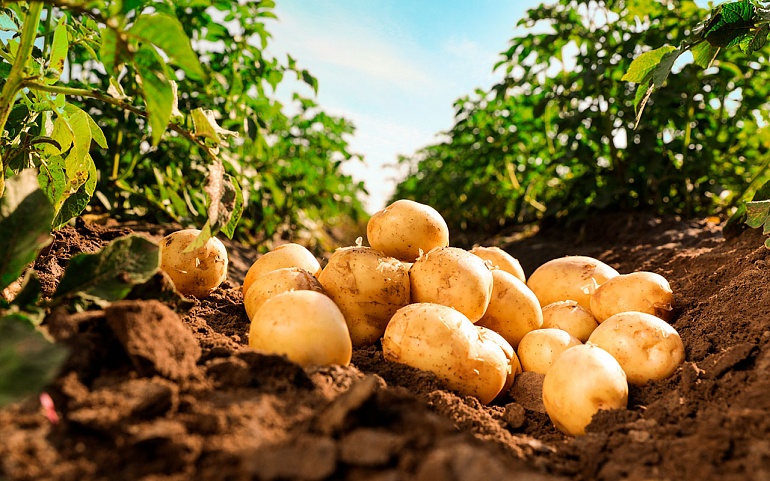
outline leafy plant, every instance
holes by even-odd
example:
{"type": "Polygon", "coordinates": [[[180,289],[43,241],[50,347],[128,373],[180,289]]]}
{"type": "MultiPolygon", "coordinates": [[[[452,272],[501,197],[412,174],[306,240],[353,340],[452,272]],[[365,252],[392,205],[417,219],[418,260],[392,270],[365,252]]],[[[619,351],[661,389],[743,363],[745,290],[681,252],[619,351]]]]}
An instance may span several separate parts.
{"type": "MultiPolygon", "coordinates": [[[[646,55],[644,62],[637,59],[652,45],[680,44],[694,34],[686,27],[701,22],[708,12],[691,1],[562,0],[531,9],[519,25],[525,33],[513,39],[495,68],[505,77],[491,89],[478,91],[457,101],[455,123],[441,141],[401,160],[411,171],[394,195],[432,204],[444,215],[453,231],[489,236],[503,227],[551,218],[577,220],[601,210],[643,209],[658,213],[690,216],[728,212],[750,185],[760,185],[766,179],[770,134],[766,105],[770,90],[770,73],[760,67],[766,58],[735,49],[725,49],[704,78],[697,63],[676,63],[677,74],[668,76],[677,47],[667,47],[646,55]],[[637,126],[636,111],[649,87],[638,88],[624,76],[633,67],[635,80],[669,83],[649,98],[645,121],[637,126]],[[758,165],[753,159],[767,159],[758,165]]],[[[762,34],[759,28],[741,32],[740,40],[750,34],[757,48],[762,34]]],[[[714,22],[704,35],[711,39],[725,28],[714,22]]]]}
{"type": "Polygon", "coordinates": [[[286,115],[282,104],[269,97],[286,74],[293,74],[316,90],[319,83],[290,56],[284,63],[264,54],[270,36],[265,23],[274,18],[272,1],[238,2],[215,0],[91,0],[86,2],[50,1],[6,2],[0,13],[0,29],[6,32],[0,52],[0,66],[4,79],[0,105],[0,131],[5,130],[0,152],[3,163],[0,181],[32,166],[40,169],[40,184],[55,208],[54,228],[83,212],[88,205],[120,215],[203,226],[202,239],[220,232],[254,242],[309,227],[308,218],[332,221],[337,217],[358,217],[364,212],[357,197],[364,189],[339,172],[340,163],[358,158],[347,150],[346,136],[354,130],[348,121],[327,115],[311,100],[295,96],[297,115],[286,115]]]}

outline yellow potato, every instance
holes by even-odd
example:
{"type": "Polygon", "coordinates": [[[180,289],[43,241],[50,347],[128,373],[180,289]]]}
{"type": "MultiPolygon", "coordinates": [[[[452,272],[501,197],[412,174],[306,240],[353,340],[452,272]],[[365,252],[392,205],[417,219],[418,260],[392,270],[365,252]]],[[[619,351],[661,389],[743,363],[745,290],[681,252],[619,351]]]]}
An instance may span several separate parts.
{"type": "Polygon", "coordinates": [[[313,274],[303,269],[295,267],[290,267],[273,270],[257,278],[251,285],[244,298],[244,305],[248,318],[251,319],[260,306],[268,299],[278,294],[289,291],[298,290],[313,290],[318,292],[325,293],[324,288],[313,274]]]}
{"type": "Polygon", "coordinates": [[[479,325],[475,325],[481,340],[486,343],[490,342],[496,344],[503,352],[508,360],[508,368],[506,380],[499,394],[495,399],[499,399],[508,393],[512,386],[516,376],[522,372],[522,368],[517,355],[512,346],[501,336],[492,330],[479,325]]]}
{"type": "Polygon", "coordinates": [[[511,363],[500,345],[486,336],[482,339],[480,332],[462,313],[444,305],[425,303],[415,303],[404,307],[395,313],[386,329],[382,341],[383,354],[386,360],[403,364],[434,373],[447,387],[462,394],[477,397],[482,404],[492,401],[503,389],[510,371],[511,363]]]}
{"type": "Polygon", "coordinates": [[[564,330],[577,338],[582,342],[586,342],[592,332],[599,324],[589,310],[579,305],[576,301],[567,300],[552,303],[544,306],[542,310],[543,318],[542,328],[555,328],[564,330]]]}
{"type": "Polygon", "coordinates": [[[301,245],[293,243],[287,243],[279,246],[258,258],[251,266],[246,275],[242,285],[242,291],[245,296],[250,286],[257,278],[266,273],[276,269],[290,267],[299,267],[309,272],[317,277],[321,271],[320,263],[308,249],[301,245]]]}
{"type": "Polygon", "coordinates": [[[643,385],[650,381],[662,380],[672,375],[685,358],[684,345],[677,331],[666,322],[650,314],[639,312],[623,312],[609,317],[593,332],[588,341],[609,352],[622,365],[630,384],[643,385]]]}
{"type": "Polygon", "coordinates": [[[382,252],[387,255],[406,262],[414,262],[423,252],[427,252],[436,247],[446,247],[449,243],[449,233],[447,225],[442,216],[432,207],[414,201],[402,199],[395,202],[372,215],[367,225],[367,239],[371,247],[382,252]]]}
{"type": "Polygon", "coordinates": [[[201,231],[196,229],[185,229],[167,235],[160,243],[161,268],[171,278],[177,291],[186,296],[193,296],[199,298],[205,298],[225,280],[227,274],[228,260],[226,248],[220,240],[214,237],[210,238],[203,246],[190,252],[185,252],[186,248],[197,238],[201,231]]]}
{"type": "Polygon", "coordinates": [[[410,303],[410,283],[407,269],[400,261],[370,247],[347,247],[336,250],[319,276],[319,281],[344,314],[354,346],[361,347],[373,344],[382,336],[390,319],[397,310],[410,303]]]}
{"type": "Polygon", "coordinates": [[[609,279],[618,275],[617,271],[599,260],[585,256],[567,256],[549,261],[543,264],[534,271],[528,279],[527,284],[540,301],[541,306],[545,306],[554,302],[566,300],[573,300],[586,309],[590,309],[590,298],[596,288],[609,279]]]}
{"type": "Polygon", "coordinates": [[[643,271],[639,271],[628,274],[619,275],[602,284],[592,295],[590,301],[590,309],[597,321],[601,322],[615,314],[628,311],[644,312],[670,322],[673,317],[674,298],[672,290],[667,280],[659,274],[643,271]]]}
{"type": "Polygon", "coordinates": [[[490,262],[491,266],[507,272],[513,275],[523,282],[526,282],[525,274],[519,261],[499,247],[491,246],[493,247],[474,246],[470,252],[486,261],[490,262]]]}
{"type": "Polygon", "coordinates": [[[557,358],[567,349],[574,346],[582,344],[581,341],[567,332],[560,329],[550,328],[533,330],[529,332],[522,338],[517,351],[523,370],[545,374],[557,358]]]}
{"type": "Polygon", "coordinates": [[[543,400],[546,411],[555,426],[564,433],[575,436],[585,434],[585,429],[596,412],[600,410],[622,409],[626,408],[628,399],[628,385],[624,371],[614,357],[599,347],[589,343],[572,347],[566,350],[559,356],[545,375],[543,383],[543,400]]]}
{"type": "Polygon", "coordinates": [[[499,334],[509,343],[516,348],[524,335],[532,330],[540,328],[543,321],[542,312],[537,298],[527,285],[511,274],[495,268],[492,272],[493,282],[493,290],[489,305],[478,324],[493,330],[499,334]]]}
{"type": "Polygon", "coordinates": [[[328,296],[312,290],[300,290],[281,293],[265,301],[255,313],[251,321],[249,336],[249,347],[272,354],[284,355],[292,361],[303,366],[336,364],[343,365],[349,364],[352,354],[352,345],[345,320],[340,310],[328,296]]]}
{"type": "Polygon", "coordinates": [[[491,298],[493,286],[493,276],[486,264],[478,257],[462,249],[453,247],[440,247],[427,252],[414,262],[409,272],[412,302],[435,303],[451,307],[461,312],[473,322],[478,321],[484,314],[491,298]]]}

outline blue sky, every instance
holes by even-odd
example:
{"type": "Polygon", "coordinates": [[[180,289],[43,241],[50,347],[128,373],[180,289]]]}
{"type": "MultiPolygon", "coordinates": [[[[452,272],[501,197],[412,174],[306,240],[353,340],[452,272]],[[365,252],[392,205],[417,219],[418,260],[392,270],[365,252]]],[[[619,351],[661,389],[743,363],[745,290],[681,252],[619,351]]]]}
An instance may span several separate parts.
{"type": "MultiPolygon", "coordinates": [[[[268,51],[282,59],[287,52],[319,79],[318,101],[326,111],[351,119],[357,126],[357,133],[350,138],[351,149],[365,157],[365,163],[350,163],[345,169],[358,179],[365,181],[370,194],[367,205],[371,212],[382,207],[392,192],[398,172],[392,165],[399,154],[412,154],[421,147],[434,142],[438,133],[451,128],[453,121],[453,101],[479,87],[486,88],[494,84],[493,66],[513,35],[516,24],[528,10],[541,2],[534,0],[477,0],[473,2],[452,2],[436,0],[278,0],[275,11],[280,20],[268,25],[273,38],[268,51]]],[[[290,90],[299,88],[306,96],[311,93],[292,82],[279,88],[279,97],[286,98],[290,90]]]]}
{"type": "MultiPolygon", "coordinates": [[[[489,88],[498,77],[491,70],[510,40],[517,32],[516,25],[528,9],[537,7],[541,0],[480,0],[460,2],[441,0],[277,0],[275,11],[280,19],[267,27],[273,36],[268,51],[282,59],[289,53],[319,80],[319,92],[316,99],[324,110],[353,120],[358,130],[349,140],[352,151],[362,155],[366,161],[347,164],[346,171],[359,180],[364,180],[370,193],[366,206],[372,212],[384,206],[401,174],[394,166],[399,154],[410,155],[420,148],[436,141],[438,132],[449,130],[453,123],[453,102],[479,88],[489,88]]],[[[294,89],[308,96],[313,93],[296,83],[286,82],[279,87],[278,97],[286,100],[294,89]]]]}

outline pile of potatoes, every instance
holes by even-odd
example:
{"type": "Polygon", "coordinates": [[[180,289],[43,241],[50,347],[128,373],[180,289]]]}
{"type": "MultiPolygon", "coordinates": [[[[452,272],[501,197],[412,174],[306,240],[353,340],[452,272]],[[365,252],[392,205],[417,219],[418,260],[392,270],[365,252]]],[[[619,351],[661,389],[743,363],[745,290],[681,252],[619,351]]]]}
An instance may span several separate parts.
{"type": "Polygon", "coordinates": [[[445,221],[435,209],[413,201],[399,200],[373,215],[366,228],[369,246],[357,245],[336,250],[323,268],[315,257],[300,244],[285,244],[257,259],[243,282],[244,306],[250,320],[249,345],[255,349],[283,355],[302,365],[349,364],[353,347],[364,347],[380,342],[385,359],[434,373],[448,388],[488,403],[506,395],[518,373],[529,370],[543,375],[543,400],[547,413],[559,430],[571,435],[583,434],[597,410],[626,408],[629,386],[668,378],[684,360],[684,345],[671,324],[674,294],[665,278],[649,271],[621,274],[603,262],[584,256],[570,256],[552,260],[537,268],[527,280],[518,260],[497,247],[477,247],[467,250],[449,246],[449,232],[445,221]]]}

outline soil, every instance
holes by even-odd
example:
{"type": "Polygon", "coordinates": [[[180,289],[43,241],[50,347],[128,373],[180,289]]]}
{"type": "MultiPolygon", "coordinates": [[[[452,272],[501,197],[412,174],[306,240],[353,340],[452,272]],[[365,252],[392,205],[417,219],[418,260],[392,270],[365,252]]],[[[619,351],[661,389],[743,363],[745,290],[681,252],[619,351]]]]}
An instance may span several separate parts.
{"type": "MultiPolygon", "coordinates": [[[[668,277],[676,296],[676,316],[673,323],[686,345],[686,361],[670,379],[630,389],[628,409],[599,412],[583,437],[571,438],[556,430],[541,407],[538,375],[520,375],[510,392],[488,406],[445,389],[432,375],[385,361],[378,345],[355,351],[351,365],[303,369],[282,357],[258,353],[247,346],[248,320],[243,309],[239,281],[258,254],[250,249],[228,243],[231,260],[230,278],[210,297],[191,304],[137,298],[114,303],[102,310],[51,312],[43,324],[53,338],[70,348],[70,359],[48,389],[59,419],[49,420],[37,396],[0,409],[0,478],[8,480],[329,480],[664,480],[770,480],[770,255],[760,231],[750,230],[726,240],[716,219],[693,220],[617,214],[601,217],[579,229],[545,228],[523,239],[501,236],[487,242],[500,245],[519,259],[528,274],[546,260],[570,254],[592,255],[621,271],[649,270],[668,277]]],[[[73,253],[95,251],[109,241],[134,230],[157,240],[172,228],[121,225],[101,226],[82,222],[56,232],[55,240],[34,265],[49,295],[73,253]]]]}

